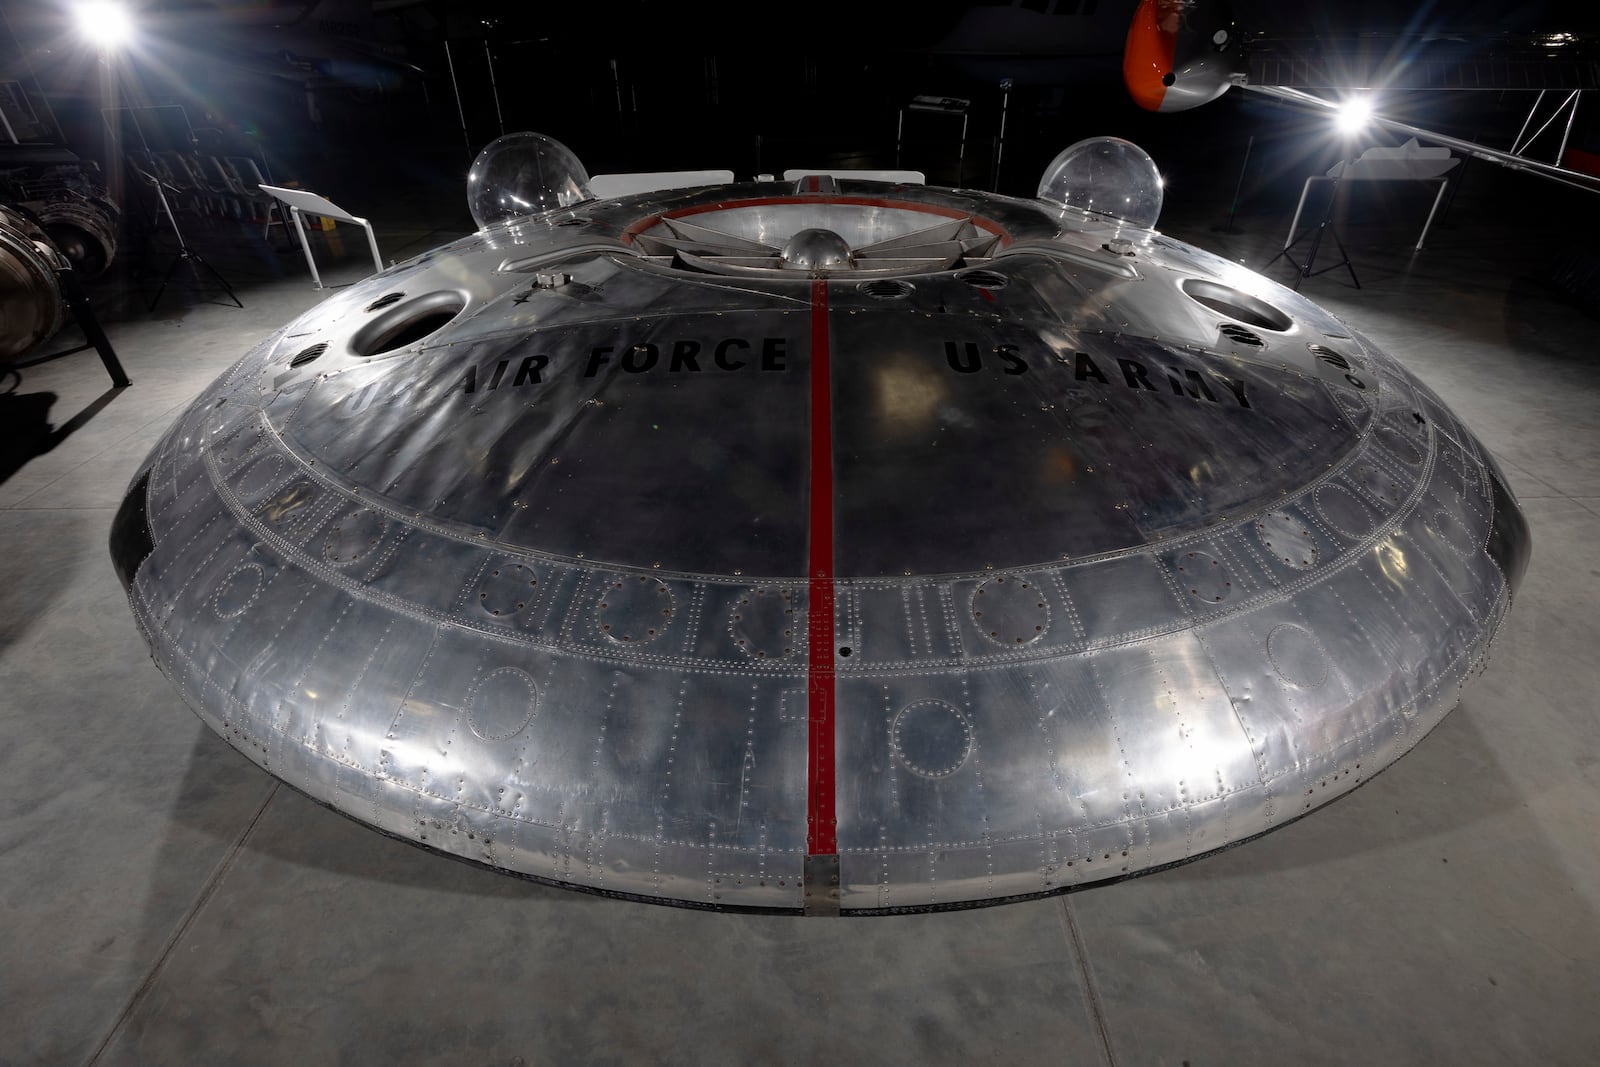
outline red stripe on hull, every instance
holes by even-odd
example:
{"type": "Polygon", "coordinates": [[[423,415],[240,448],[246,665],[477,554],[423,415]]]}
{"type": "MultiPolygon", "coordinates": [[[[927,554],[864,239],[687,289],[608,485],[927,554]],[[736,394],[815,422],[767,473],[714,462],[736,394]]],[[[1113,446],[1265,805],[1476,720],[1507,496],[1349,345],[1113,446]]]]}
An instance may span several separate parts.
{"type": "Polygon", "coordinates": [[[835,671],[833,517],[833,471],[828,300],[828,283],[820,279],[811,282],[811,424],[808,580],[808,674],[807,849],[810,855],[837,854],[835,795],[835,671]]]}

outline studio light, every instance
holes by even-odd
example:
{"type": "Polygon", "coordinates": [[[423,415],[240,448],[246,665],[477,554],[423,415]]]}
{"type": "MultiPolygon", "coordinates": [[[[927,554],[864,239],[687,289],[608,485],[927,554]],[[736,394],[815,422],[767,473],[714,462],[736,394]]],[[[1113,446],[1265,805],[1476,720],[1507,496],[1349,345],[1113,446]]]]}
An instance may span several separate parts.
{"type": "Polygon", "coordinates": [[[132,20],[126,8],[113,0],[91,0],[76,6],[74,13],[79,31],[86,39],[103,50],[113,50],[121,47],[131,39],[133,32],[132,20]]]}
{"type": "Polygon", "coordinates": [[[1372,116],[1372,105],[1370,97],[1363,95],[1356,95],[1345,100],[1339,107],[1335,123],[1342,134],[1353,135],[1365,128],[1372,116]]]}

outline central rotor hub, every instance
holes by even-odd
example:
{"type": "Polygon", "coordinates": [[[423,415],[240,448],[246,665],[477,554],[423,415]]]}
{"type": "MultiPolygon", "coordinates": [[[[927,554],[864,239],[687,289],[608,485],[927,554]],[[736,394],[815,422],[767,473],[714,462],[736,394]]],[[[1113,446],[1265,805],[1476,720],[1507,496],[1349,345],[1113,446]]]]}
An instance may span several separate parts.
{"type": "Polygon", "coordinates": [[[670,269],[701,274],[799,279],[811,275],[918,275],[981,265],[1010,239],[1000,223],[909,197],[891,200],[864,196],[766,196],[761,186],[749,186],[747,196],[727,195],[711,203],[686,205],[672,212],[648,216],[627,227],[622,238],[647,260],[670,269]]]}
{"type": "Polygon", "coordinates": [[[822,271],[851,269],[854,265],[853,253],[847,241],[833,230],[824,228],[805,228],[793,234],[782,248],[780,255],[781,268],[791,270],[822,271]]]}

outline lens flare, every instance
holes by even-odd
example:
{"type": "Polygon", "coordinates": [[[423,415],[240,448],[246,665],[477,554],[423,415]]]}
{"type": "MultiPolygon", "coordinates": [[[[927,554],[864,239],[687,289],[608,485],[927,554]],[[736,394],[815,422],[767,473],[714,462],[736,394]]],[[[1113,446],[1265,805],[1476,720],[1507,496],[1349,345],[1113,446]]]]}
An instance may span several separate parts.
{"type": "Polygon", "coordinates": [[[99,48],[108,50],[120,47],[129,41],[133,32],[133,23],[126,8],[122,4],[104,0],[93,0],[75,7],[74,13],[80,34],[99,48]]]}
{"type": "Polygon", "coordinates": [[[1339,130],[1346,135],[1353,135],[1365,128],[1372,116],[1372,104],[1369,97],[1362,95],[1350,97],[1341,104],[1338,111],[1336,121],[1339,130]]]}

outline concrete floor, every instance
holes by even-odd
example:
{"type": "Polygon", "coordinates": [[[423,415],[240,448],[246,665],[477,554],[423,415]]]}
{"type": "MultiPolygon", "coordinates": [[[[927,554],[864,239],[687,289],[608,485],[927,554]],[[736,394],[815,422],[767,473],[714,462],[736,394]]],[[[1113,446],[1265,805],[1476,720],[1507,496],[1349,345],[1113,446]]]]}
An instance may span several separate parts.
{"type": "MultiPolygon", "coordinates": [[[[1488,668],[1453,714],[1407,758],[1344,800],[1257,841],[1162,873],[1023,904],[968,912],[851,921],[714,915],[599,899],[474,869],[376,834],[279,786],[201,725],[148,660],[105,550],[110,517],[137,462],[188,399],[259,336],[319,300],[296,258],[254,252],[225,261],[246,308],[168,293],[156,314],[132,314],[109,329],[136,385],[115,393],[90,352],[0,378],[0,680],[0,1063],[125,1063],[1014,1062],[1150,1064],[1593,1063],[1600,1049],[1600,611],[1600,366],[1593,360],[1595,323],[1528,279],[1540,244],[1462,203],[1420,257],[1400,250],[1421,219],[1391,217],[1346,230],[1364,288],[1335,271],[1305,290],[1401,357],[1446,399],[1503,462],[1533,526],[1534,561],[1488,668]]],[[[1282,218],[1243,218],[1236,236],[1213,233],[1199,221],[1163,220],[1174,234],[1259,265],[1282,234],[1282,218]]],[[[410,256],[443,236],[377,218],[385,255],[410,256]]],[[[361,240],[354,234],[344,262],[324,261],[334,282],[360,277],[361,240]]]]}

